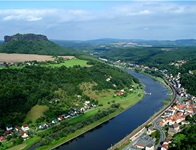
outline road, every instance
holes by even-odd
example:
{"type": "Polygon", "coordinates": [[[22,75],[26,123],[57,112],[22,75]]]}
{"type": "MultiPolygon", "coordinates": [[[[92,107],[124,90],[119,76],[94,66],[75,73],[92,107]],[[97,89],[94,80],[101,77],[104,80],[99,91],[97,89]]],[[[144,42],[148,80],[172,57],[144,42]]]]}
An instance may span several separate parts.
{"type": "Polygon", "coordinates": [[[157,145],[158,148],[162,146],[161,145],[165,140],[165,136],[166,138],[164,131],[163,132],[162,127],[159,126],[159,122],[160,120],[158,117],[154,122],[154,129],[156,129],[160,131],[160,140],[159,145],[157,145]]]}

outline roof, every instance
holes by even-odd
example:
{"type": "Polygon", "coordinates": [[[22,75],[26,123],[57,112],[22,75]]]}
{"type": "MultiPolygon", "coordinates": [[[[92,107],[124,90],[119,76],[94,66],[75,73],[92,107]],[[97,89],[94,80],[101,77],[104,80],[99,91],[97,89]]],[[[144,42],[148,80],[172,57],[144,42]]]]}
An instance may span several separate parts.
{"type": "Polygon", "coordinates": [[[0,141],[2,141],[6,140],[4,136],[0,136],[0,141]]]}
{"type": "Polygon", "coordinates": [[[24,124],[26,125],[23,125],[23,127],[28,127],[28,124],[24,124]]]}
{"type": "Polygon", "coordinates": [[[156,143],[152,140],[154,139],[148,135],[145,135],[143,136],[139,139],[135,145],[146,147],[151,147],[156,143]]]}

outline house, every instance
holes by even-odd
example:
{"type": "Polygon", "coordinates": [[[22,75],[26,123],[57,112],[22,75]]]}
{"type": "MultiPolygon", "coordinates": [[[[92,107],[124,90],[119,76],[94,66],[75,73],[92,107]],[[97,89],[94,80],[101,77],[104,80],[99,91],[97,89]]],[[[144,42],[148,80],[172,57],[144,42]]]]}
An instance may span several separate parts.
{"type": "Polygon", "coordinates": [[[6,140],[4,136],[0,136],[0,142],[2,142],[6,140]]]}
{"type": "Polygon", "coordinates": [[[107,78],[106,81],[109,82],[110,80],[110,78],[107,78]]]}
{"type": "Polygon", "coordinates": [[[44,124],[47,129],[49,127],[49,123],[47,122],[44,124]]]}
{"type": "Polygon", "coordinates": [[[155,142],[154,142],[153,138],[148,135],[143,135],[135,144],[136,147],[139,148],[147,150],[154,150],[154,146],[155,142]]]}
{"type": "Polygon", "coordinates": [[[179,125],[176,123],[170,126],[168,131],[168,135],[172,136],[178,132],[179,132],[179,125]]]}
{"type": "Polygon", "coordinates": [[[21,137],[25,139],[28,138],[28,133],[26,132],[22,132],[22,133],[21,137]]]}
{"type": "Polygon", "coordinates": [[[17,132],[22,131],[22,129],[18,126],[16,126],[15,129],[17,132]]]}
{"type": "Polygon", "coordinates": [[[6,127],[6,130],[9,131],[13,130],[13,127],[10,125],[6,127]]]}
{"type": "Polygon", "coordinates": [[[170,142],[171,144],[171,141],[167,140],[165,140],[162,145],[161,150],[168,150],[168,146],[170,142]]]}
{"type": "Polygon", "coordinates": [[[174,111],[170,110],[168,110],[165,112],[166,116],[169,116],[174,114],[174,111]]]}
{"type": "Polygon", "coordinates": [[[193,108],[190,107],[186,109],[186,112],[193,114],[194,113],[193,108]]]}
{"type": "Polygon", "coordinates": [[[172,125],[172,127],[175,131],[179,131],[180,127],[179,129],[179,124],[176,123],[172,125]]]}
{"type": "Polygon", "coordinates": [[[29,128],[28,124],[26,124],[22,126],[22,130],[24,131],[28,131],[29,129],[29,128]]]}
{"type": "Polygon", "coordinates": [[[60,121],[64,118],[61,116],[59,116],[58,119],[60,121]]]}
{"type": "Polygon", "coordinates": [[[56,124],[57,122],[57,120],[55,119],[51,121],[53,122],[51,123],[56,124]]]}
{"type": "Polygon", "coordinates": [[[118,96],[123,95],[123,93],[124,92],[120,91],[116,93],[118,96]]]}
{"type": "Polygon", "coordinates": [[[42,125],[39,125],[39,129],[44,129],[45,128],[44,124],[40,124],[42,125]]]}
{"type": "Polygon", "coordinates": [[[153,126],[150,126],[147,130],[147,134],[150,135],[157,130],[154,130],[153,126]]]}
{"type": "Polygon", "coordinates": [[[11,135],[11,132],[7,130],[5,131],[5,135],[8,135],[6,136],[11,135]]]}
{"type": "Polygon", "coordinates": [[[168,123],[164,120],[161,120],[159,123],[159,125],[163,127],[164,126],[168,123]]]}
{"type": "Polygon", "coordinates": [[[61,116],[65,119],[70,118],[70,115],[66,114],[64,114],[61,116]]]}
{"type": "Polygon", "coordinates": [[[181,121],[182,126],[183,125],[187,125],[190,124],[188,121],[185,120],[181,121]]]}

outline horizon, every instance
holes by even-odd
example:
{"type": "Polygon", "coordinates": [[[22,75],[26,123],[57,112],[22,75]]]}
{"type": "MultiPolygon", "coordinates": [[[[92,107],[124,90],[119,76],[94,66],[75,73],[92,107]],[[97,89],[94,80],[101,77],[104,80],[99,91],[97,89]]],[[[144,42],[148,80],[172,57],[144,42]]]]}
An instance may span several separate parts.
{"type": "MultiPolygon", "coordinates": [[[[129,41],[133,40],[137,40],[150,41],[170,41],[185,40],[196,40],[196,38],[192,38],[180,39],[168,40],[170,39],[164,39],[160,40],[156,39],[127,39],[113,38],[109,38],[105,37],[107,38],[102,37],[104,38],[90,39],[84,40],[80,40],[74,39],[76,40],[70,39],[51,39],[47,37],[49,36],[45,35],[43,36],[45,36],[49,39],[47,40],[54,41],[52,40],[63,41],[79,41],[83,42],[87,41],[100,40],[131,40],[129,41]]],[[[17,32],[16,34],[10,35],[5,35],[2,37],[7,36],[12,36],[18,34],[17,32]]],[[[33,34],[38,35],[40,34],[30,33],[22,33],[25,34],[33,34]]],[[[4,41],[5,40],[0,38],[0,41],[4,41]]],[[[21,34],[20,32],[19,34],[21,34]]]]}
{"type": "Polygon", "coordinates": [[[196,30],[195,26],[196,22],[196,1],[168,1],[158,0],[144,1],[140,0],[118,1],[119,0],[113,1],[109,0],[103,1],[65,1],[0,1],[0,21],[1,25],[0,30],[1,35],[13,35],[17,33],[25,34],[26,33],[30,33],[46,35],[48,39],[65,40],[78,40],[82,41],[105,38],[118,39],[131,39],[154,40],[167,40],[190,39],[196,39],[196,30]]]}

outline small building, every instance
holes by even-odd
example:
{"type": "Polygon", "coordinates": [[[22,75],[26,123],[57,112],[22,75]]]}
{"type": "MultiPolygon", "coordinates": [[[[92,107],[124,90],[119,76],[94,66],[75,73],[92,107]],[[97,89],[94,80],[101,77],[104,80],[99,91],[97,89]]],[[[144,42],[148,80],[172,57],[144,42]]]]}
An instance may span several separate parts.
{"type": "Polygon", "coordinates": [[[15,129],[17,132],[22,131],[22,129],[18,126],[16,126],[15,129]]]}
{"type": "Polygon", "coordinates": [[[2,142],[6,140],[4,136],[0,136],[0,142],[2,142]]]}
{"type": "Polygon", "coordinates": [[[22,129],[24,132],[29,130],[29,128],[28,124],[26,124],[22,126],[22,129]]]}
{"type": "Polygon", "coordinates": [[[136,142],[135,146],[142,149],[149,150],[154,150],[154,147],[155,143],[153,139],[153,138],[148,135],[144,135],[136,142]]]}
{"type": "Polygon", "coordinates": [[[21,138],[22,137],[24,139],[28,138],[28,133],[26,132],[22,132],[21,138]]]}
{"type": "Polygon", "coordinates": [[[57,122],[57,120],[55,119],[51,121],[53,122],[51,123],[56,124],[57,122]]]}
{"type": "Polygon", "coordinates": [[[59,122],[60,121],[64,118],[60,115],[59,117],[58,117],[59,122]]]}
{"type": "Polygon", "coordinates": [[[13,127],[10,125],[6,127],[6,130],[9,131],[13,130],[13,127]]]}

